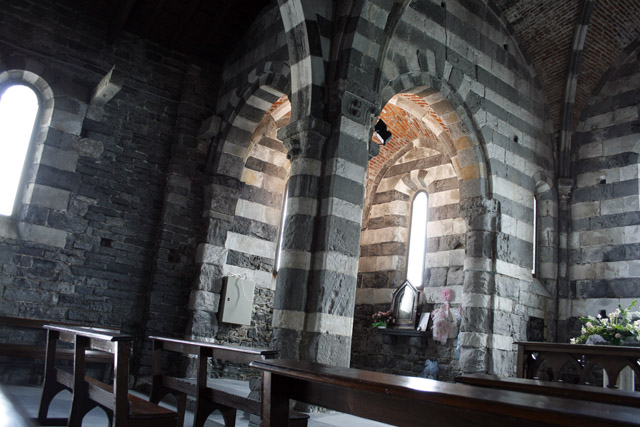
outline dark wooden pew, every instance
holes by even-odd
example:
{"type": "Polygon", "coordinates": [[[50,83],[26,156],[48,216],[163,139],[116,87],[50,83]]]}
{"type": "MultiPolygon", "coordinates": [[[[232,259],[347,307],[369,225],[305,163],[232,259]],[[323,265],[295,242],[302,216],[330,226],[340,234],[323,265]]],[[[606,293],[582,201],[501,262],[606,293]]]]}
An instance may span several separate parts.
{"type": "Polygon", "coordinates": [[[571,368],[579,384],[588,384],[595,369],[601,368],[606,372],[610,380],[608,387],[616,389],[616,381],[622,369],[627,366],[631,368],[636,375],[640,377],[640,347],[601,345],[570,344],[541,342],[515,342],[518,346],[518,355],[516,376],[520,378],[538,379],[556,381],[561,381],[566,368],[571,368]],[[548,372],[543,372],[539,370],[545,364],[548,368],[548,372]]]}
{"type": "Polygon", "coordinates": [[[420,378],[393,375],[331,366],[304,361],[282,360],[263,360],[250,363],[254,367],[263,370],[262,427],[279,427],[287,425],[287,413],[291,399],[398,426],[478,426],[515,425],[519,426],[562,425],[572,426],[615,425],[640,425],[640,409],[603,403],[583,402],[578,400],[478,387],[461,384],[454,384],[420,378]]]}
{"type": "Polygon", "coordinates": [[[81,426],[83,417],[93,408],[100,407],[106,411],[112,426],[117,427],[137,426],[172,427],[177,426],[177,413],[137,397],[128,393],[129,370],[132,336],[116,333],[112,330],[94,328],[53,325],[44,325],[48,331],[46,349],[45,378],[37,421],[44,425],[67,425],[72,427],[81,426]],[[114,373],[113,385],[104,383],[85,375],[86,352],[93,349],[111,354],[114,373]],[[63,390],[68,390],[72,392],[71,410],[68,419],[48,419],[48,410],[53,397],[63,390]],[[69,373],[55,367],[58,340],[74,344],[73,372],[69,373]]]}
{"type": "MultiPolygon", "coordinates": [[[[0,356],[35,359],[45,359],[46,352],[44,343],[46,339],[46,332],[43,325],[50,324],[57,324],[67,326],[85,326],[73,324],[53,322],[44,320],[13,317],[7,316],[0,316],[0,327],[5,327],[14,330],[25,330],[25,333],[33,332],[33,335],[38,335],[37,340],[42,342],[22,343],[16,343],[0,342],[0,356]]],[[[97,350],[88,350],[86,353],[86,361],[91,362],[111,364],[113,360],[113,356],[109,353],[97,350]]],[[[61,360],[73,360],[74,352],[72,348],[56,348],[56,359],[61,360]]]]}
{"type": "Polygon", "coordinates": [[[520,378],[501,377],[485,374],[468,374],[456,377],[454,381],[464,384],[483,387],[551,396],[555,396],[580,400],[635,407],[640,409],[640,393],[581,385],[520,378]]]}
{"type": "MultiPolygon", "coordinates": [[[[207,361],[208,357],[233,363],[249,365],[253,361],[270,359],[277,357],[278,353],[273,350],[244,347],[239,347],[199,341],[152,336],[154,345],[152,390],[150,397],[151,402],[157,403],[167,394],[173,394],[177,399],[180,424],[184,416],[187,395],[196,397],[196,404],[193,427],[202,427],[211,413],[216,410],[221,411],[226,427],[235,426],[236,412],[240,410],[251,414],[260,415],[261,411],[260,402],[247,396],[242,396],[219,385],[216,379],[208,378],[207,361]],[[187,356],[196,356],[197,376],[194,380],[172,377],[163,372],[161,360],[163,352],[172,352],[187,356]]],[[[307,425],[308,415],[287,410],[290,425],[303,427],[307,425]]]]}

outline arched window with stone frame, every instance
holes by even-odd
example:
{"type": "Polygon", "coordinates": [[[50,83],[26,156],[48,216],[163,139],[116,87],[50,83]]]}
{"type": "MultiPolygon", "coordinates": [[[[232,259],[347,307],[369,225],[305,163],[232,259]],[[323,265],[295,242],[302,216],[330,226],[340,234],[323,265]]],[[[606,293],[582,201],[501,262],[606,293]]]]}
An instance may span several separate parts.
{"type": "Polygon", "coordinates": [[[26,178],[24,173],[29,160],[33,154],[34,141],[36,136],[41,103],[39,94],[31,85],[19,80],[8,80],[0,85],[0,183],[0,215],[11,216],[16,212],[17,201],[23,193],[26,178]]]}
{"type": "Polygon", "coordinates": [[[422,287],[425,267],[425,263],[427,244],[428,203],[428,195],[426,191],[420,190],[414,196],[411,205],[411,209],[409,233],[407,257],[406,276],[407,280],[416,288],[422,287]]]}
{"type": "Polygon", "coordinates": [[[531,273],[534,278],[537,274],[538,254],[538,201],[537,196],[535,193],[533,196],[533,213],[532,226],[533,230],[532,235],[532,266],[531,273]]]}
{"type": "MultiPolygon", "coordinates": [[[[14,239],[19,239],[61,247],[65,246],[67,234],[65,231],[49,228],[46,233],[40,233],[41,229],[22,222],[20,216],[24,213],[24,209],[32,205],[44,208],[60,210],[66,210],[70,192],[35,182],[43,158],[47,153],[46,141],[54,110],[55,103],[53,90],[44,78],[34,72],[27,70],[10,68],[5,70],[0,70],[0,96],[4,95],[12,87],[23,86],[30,89],[37,98],[38,104],[38,109],[31,126],[31,133],[23,160],[15,162],[19,167],[17,188],[12,200],[7,204],[12,207],[6,211],[9,213],[0,215],[0,237],[14,239]]],[[[33,61],[29,65],[39,69],[46,68],[33,61]]],[[[6,145],[6,138],[2,137],[0,141],[2,145],[6,145]]]]}
{"type": "Polygon", "coordinates": [[[281,214],[277,240],[276,241],[276,251],[273,270],[274,275],[277,275],[280,265],[284,231],[285,223],[285,219],[287,214],[288,206],[288,194],[289,182],[287,181],[283,195],[281,214]]]}

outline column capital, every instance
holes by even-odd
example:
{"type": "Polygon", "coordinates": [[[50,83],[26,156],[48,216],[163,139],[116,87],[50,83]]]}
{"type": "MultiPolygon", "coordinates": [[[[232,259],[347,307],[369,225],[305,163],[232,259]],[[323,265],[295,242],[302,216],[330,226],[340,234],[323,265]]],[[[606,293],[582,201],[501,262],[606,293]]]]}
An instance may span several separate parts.
{"type": "Polygon", "coordinates": [[[574,180],[570,178],[559,178],[557,182],[558,192],[560,199],[564,201],[568,200],[574,185],[574,180]]]}
{"type": "Polygon", "coordinates": [[[288,152],[287,157],[291,158],[299,156],[321,160],[323,150],[325,143],[331,134],[332,128],[331,124],[314,116],[307,116],[279,129],[277,133],[278,137],[283,143],[288,152]]]}

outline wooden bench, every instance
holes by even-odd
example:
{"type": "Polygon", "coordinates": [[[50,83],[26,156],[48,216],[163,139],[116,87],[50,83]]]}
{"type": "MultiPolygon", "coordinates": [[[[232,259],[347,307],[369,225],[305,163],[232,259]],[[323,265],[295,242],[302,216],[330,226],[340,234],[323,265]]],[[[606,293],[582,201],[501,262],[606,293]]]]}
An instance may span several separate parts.
{"type": "MultiPolygon", "coordinates": [[[[221,411],[226,427],[235,426],[236,414],[237,410],[260,416],[261,412],[260,402],[247,396],[239,395],[230,390],[220,386],[216,379],[208,378],[207,361],[209,357],[216,359],[238,364],[249,364],[254,361],[274,358],[278,355],[277,351],[272,350],[232,346],[191,340],[152,336],[154,352],[152,365],[153,372],[152,389],[150,397],[151,402],[158,403],[166,394],[173,394],[178,402],[179,419],[181,424],[186,406],[187,395],[196,397],[196,407],[194,413],[194,427],[202,427],[211,413],[216,410],[221,411]],[[162,368],[162,354],[167,351],[180,354],[184,356],[195,356],[197,375],[195,380],[174,377],[166,374],[162,368]]],[[[307,425],[308,415],[292,411],[288,416],[290,425],[303,427],[307,425]]]]}
{"type": "Polygon", "coordinates": [[[576,380],[580,384],[589,384],[594,376],[596,369],[601,368],[607,375],[610,380],[608,388],[616,388],[616,381],[621,371],[627,366],[640,378],[640,347],[601,345],[570,344],[542,342],[515,342],[518,346],[518,355],[516,376],[520,378],[539,379],[555,381],[561,381],[566,368],[570,368],[573,375],[572,380],[576,380]]]}
{"type": "MultiPolygon", "coordinates": [[[[33,319],[4,316],[0,316],[0,327],[6,327],[15,330],[32,330],[38,337],[38,342],[28,343],[10,343],[4,342],[0,343],[0,356],[35,359],[45,359],[46,352],[44,343],[46,339],[46,332],[43,325],[50,324],[57,324],[65,326],[85,326],[79,325],[53,322],[37,319],[33,319]]],[[[111,364],[113,360],[113,356],[106,352],[95,350],[88,350],[86,353],[86,361],[91,362],[111,364]]],[[[73,360],[74,352],[72,348],[56,348],[56,359],[61,360],[73,360]]]]}
{"type": "Polygon", "coordinates": [[[291,399],[398,426],[450,426],[454,425],[477,426],[514,425],[523,426],[557,425],[579,426],[592,425],[640,425],[640,409],[615,405],[580,401],[576,400],[442,382],[423,378],[400,376],[348,368],[330,366],[306,361],[282,360],[263,360],[250,363],[254,367],[263,370],[262,413],[262,427],[279,427],[287,425],[287,413],[291,399]]]}
{"type": "Polygon", "coordinates": [[[554,382],[520,378],[501,377],[485,374],[466,374],[455,378],[455,381],[459,383],[483,387],[551,396],[555,396],[575,399],[583,401],[589,401],[635,407],[640,409],[640,393],[609,389],[583,385],[554,382]]]}
{"type": "Polygon", "coordinates": [[[128,393],[129,361],[131,350],[132,336],[115,333],[113,330],[83,327],[74,327],[55,325],[44,325],[48,331],[46,347],[45,378],[37,421],[44,425],[56,425],[81,426],[83,417],[93,408],[100,407],[105,410],[112,426],[116,427],[135,426],[175,427],[177,422],[177,413],[137,397],[128,393]],[[114,371],[113,385],[107,384],[87,376],[85,372],[86,352],[92,349],[110,353],[114,371]],[[72,392],[72,400],[69,419],[52,419],[47,416],[50,404],[54,396],[64,389],[72,392]],[[74,349],[73,372],[69,373],[55,367],[58,341],[73,343],[74,349]]]}

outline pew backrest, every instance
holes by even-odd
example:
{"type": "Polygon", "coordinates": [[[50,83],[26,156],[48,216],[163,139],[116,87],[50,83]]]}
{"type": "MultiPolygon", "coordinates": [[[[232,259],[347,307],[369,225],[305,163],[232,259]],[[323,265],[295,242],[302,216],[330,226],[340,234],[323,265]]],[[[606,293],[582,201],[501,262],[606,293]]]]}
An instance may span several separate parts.
{"type": "Polygon", "coordinates": [[[460,384],[452,384],[423,378],[409,377],[320,364],[312,362],[275,359],[254,362],[250,365],[263,371],[262,426],[281,426],[287,424],[282,412],[288,408],[290,399],[399,426],[432,425],[436,426],[459,425],[514,425],[523,426],[556,425],[640,425],[640,409],[509,391],[490,389],[460,384]]]}
{"type": "Polygon", "coordinates": [[[576,399],[578,400],[605,403],[640,408],[640,393],[581,385],[537,380],[522,378],[501,377],[487,374],[465,374],[455,378],[455,382],[470,385],[482,387],[553,396],[576,399]]]}

